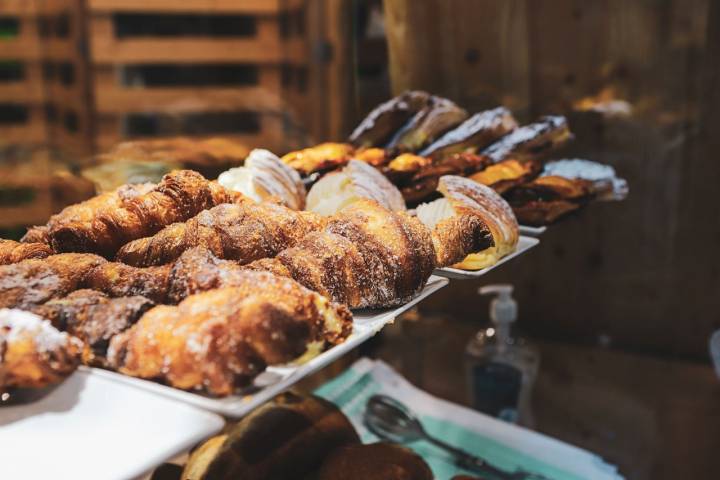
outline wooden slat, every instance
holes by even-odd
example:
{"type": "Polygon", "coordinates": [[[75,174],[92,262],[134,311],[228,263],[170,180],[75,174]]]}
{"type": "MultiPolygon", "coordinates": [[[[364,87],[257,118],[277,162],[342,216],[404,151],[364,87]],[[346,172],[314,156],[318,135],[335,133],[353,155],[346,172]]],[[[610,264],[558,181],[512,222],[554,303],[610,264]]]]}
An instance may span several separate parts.
{"type": "Polygon", "coordinates": [[[38,144],[47,142],[47,128],[42,107],[36,106],[30,109],[28,121],[22,124],[4,125],[0,126],[0,141],[4,144],[29,144],[36,143],[38,144]]]}
{"type": "Polygon", "coordinates": [[[0,102],[8,102],[41,103],[44,98],[44,93],[42,73],[39,63],[32,63],[25,66],[25,78],[17,82],[0,82],[0,102]]]}
{"type": "Polygon", "coordinates": [[[37,24],[33,18],[21,18],[21,22],[19,35],[11,39],[0,39],[0,59],[19,59],[36,60],[41,57],[42,50],[37,28],[37,24]]]}
{"type": "Polygon", "coordinates": [[[94,76],[94,91],[96,110],[101,113],[119,113],[153,111],[178,112],[194,112],[212,110],[234,110],[281,111],[282,103],[279,67],[268,66],[260,69],[257,85],[230,87],[204,86],[192,87],[181,86],[177,87],[128,87],[120,85],[115,71],[111,68],[97,67],[94,76]]]}
{"type": "Polygon", "coordinates": [[[232,62],[277,63],[284,59],[279,34],[271,35],[272,28],[265,22],[258,22],[258,35],[250,38],[239,37],[235,39],[198,37],[161,38],[139,38],[118,40],[114,36],[111,17],[101,16],[92,18],[90,25],[91,61],[95,63],[113,64],[124,63],[157,63],[161,62],[184,63],[232,62]]]}
{"type": "Polygon", "coordinates": [[[33,16],[37,14],[38,10],[37,0],[0,0],[0,14],[4,16],[6,15],[17,16],[33,16]]]}
{"type": "MultiPolygon", "coordinates": [[[[285,138],[283,122],[280,117],[272,116],[261,116],[261,129],[258,133],[235,134],[205,134],[200,136],[182,135],[193,138],[208,138],[219,136],[236,140],[250,147],[261,147],[280,152],[287,150],[287,143],[285,138]]],[[[122,115],[111,116],[103,115],[96,125],[98,129],[96,139],[97,148],[101,151],[107,150],[117,143],[130,139],[130,137],[124,136],[122,130],[122,115]]],[[[131,139],[159,138],[157,137],[140,137],[136,136],[131,139]]]]}
{"type": "Polygon", "coordinates": [[[177,13],[193,12],[200,13],[236,13],[275,14],[288,9],[297,8],[303,4],[303,0],[88,0],[88,7],[91,12],[154,12],[177,13]]]}

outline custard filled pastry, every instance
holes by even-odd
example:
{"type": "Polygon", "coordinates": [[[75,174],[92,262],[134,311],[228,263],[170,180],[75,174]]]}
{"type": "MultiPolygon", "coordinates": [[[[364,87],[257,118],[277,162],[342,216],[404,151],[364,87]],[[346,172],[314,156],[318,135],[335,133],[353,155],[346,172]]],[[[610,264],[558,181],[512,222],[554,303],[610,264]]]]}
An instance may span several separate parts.
{"type": "Polygon", "coordinates": [[[222,173],[218,178],[218,183],[224,187],[234,191],[237,191],[258,202],[269,200],[277,201],[294,210],[304,210],[306,193],[305,187],[297,171],[282,162],[279,157],[267,150],[255,149],[250,154],[242,167],[233,168],[222,173]]]}
{"type": "Polygon", "coordinates": [[[490,266],[515,249],[519,238],[519,226],[511,208],[503,198],[490,188],[466,178],[455,176],[445,176],[440,178],[438,191],[445,197],[419,206],[416,211],[418,218],[433,231],[433,238],[438,254],[438,266],[446,266],[450,264],[455,268],[470,270],[477,270],[490,266]],[[484,225],[482,238],[475,238],[457,234],[462,231],[457,224],[465,225],[470,224],[472,217],[484,225]],[[467,247],[473,242],[484,245],[468,254],[467,247]]]}
{"type": "Polygon", "coordinates": [[[345,165],[352,157],[355,148],[350,144],[327,142],[311,147],[288,153],[282,157],[282,161],[292,168],[304,175],[308,175],[315,172],[333,169],[337,167],[345,165]]]}
{"type": "Polygon", "coordinates": [[[399,190],[380,172],[375,168],[367,163],[357,160],[350,160],[346,166],[340,170],[328,173],[315,183],[308,193],[307,202],[307,210],[326,216],[333,215],[349,205],[361,199],[369,199],[390,210],[396,211],[405,210],[405,203],[399,190]]]}
{"type": "Polygon", "coordinates": [[[0,392],[10,388],[42,388],[58,383],[71,374],[80,363],[80,356],[83,345],[81,341],[65,333],[60,332],[47,321],[32,313],[13,309],[0,309],[0,392]]]}
{"type": "Polygon", "coordinates": [[[592,182],[581,179],[571,179],[559,176],[550,175],[537,178],[531,182],[520,186],[508,192],[507,197],[517,217],[523,224],[532,225],[545,225],[551,223],[568,214],[581,208],[592,198],[592,182]]]}
{"type": "Polygon", "coordinates": [[[470,179],[487,186],[491,188],[500,194],[504,194],[507,191],[517,186],[529,181],[539,174],[541,167],[540,162],[534,161],[520,162],[514,159],[508,159],[487,167],[483,170],[469,176],[470,179]]]}

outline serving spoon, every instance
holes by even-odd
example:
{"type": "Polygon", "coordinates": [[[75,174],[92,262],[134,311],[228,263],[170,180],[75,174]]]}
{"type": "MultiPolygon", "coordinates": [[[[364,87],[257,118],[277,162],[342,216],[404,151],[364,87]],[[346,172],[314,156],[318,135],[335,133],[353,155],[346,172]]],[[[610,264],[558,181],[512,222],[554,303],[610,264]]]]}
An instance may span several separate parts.
{"type": "Polygon", "coordinates": [[[481,458],[449,444],[428,434],[419,420],[409,408],[394,398],[384,395],[373,395],[368,399],[364,415],[364,423],[369,430],[380,438],[399,444],[410,443],[420,440],[425,440],[453,455],[458,466],[481,474],[493,480],[548,480],[546,477],[521,470],[513,472],[508,472],[495,466],[481,458]]]}

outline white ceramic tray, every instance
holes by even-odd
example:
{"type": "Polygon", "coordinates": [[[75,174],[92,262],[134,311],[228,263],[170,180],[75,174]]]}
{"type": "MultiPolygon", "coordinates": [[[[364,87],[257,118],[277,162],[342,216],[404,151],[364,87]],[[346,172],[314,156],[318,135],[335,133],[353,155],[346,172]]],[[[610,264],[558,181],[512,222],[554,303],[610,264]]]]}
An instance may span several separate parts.
{"type": "Polygon", "coordinates": [[[519,225],[519,231],[521,235],[526,235],[534,237],[537,237],[543,234],[547,230],[547,226],[533,227],[534,226],[519,225]]]}
{"type": "Polygon", "coordinates": [[[516,250],[503,258],[495,264],[484,269],[474,271],[457,269],[455,268],[446,268],[438,269],[433,273],[436,275],[442,276],[453,279],[474,279],[486,274],[492,270],[529,250],[539,244],[539,239],[525,236],[520,236],[516,250]]]}
{"type": "Polygon", "coordinates": [[[129,384],[151,392],[157,393],[173,399],[234,418],[242,417],[258,406],[289,388],[300,380],[332,362],[367,340],[402,313],[446,285],[449,280],[432,275],[421,293],[408,303],[394,309],[378,310],[354,310],[354,326],[352,335],[343,343],[328,350],[304,364],[279,367],[270,367],[254,381],[253,386],[236,395],[222,398],[215,398],[196,393],[188,392],[150,381],[139,379],[100,369],[91,369],[94,375],[108,379],[120,384],[129,384]]]}
{"type": "Polygon", "coordinates": [[[0,479],[61,479],[90,480],[125,480],[138,477],[169,458],[190,448],[198,442],[219,431],[225,423],[220,416],[137,388],[130,388],[101,376],[91,374],[88,369],[81,369],[38,401],[29,404],[0,406],[0,479]]]}

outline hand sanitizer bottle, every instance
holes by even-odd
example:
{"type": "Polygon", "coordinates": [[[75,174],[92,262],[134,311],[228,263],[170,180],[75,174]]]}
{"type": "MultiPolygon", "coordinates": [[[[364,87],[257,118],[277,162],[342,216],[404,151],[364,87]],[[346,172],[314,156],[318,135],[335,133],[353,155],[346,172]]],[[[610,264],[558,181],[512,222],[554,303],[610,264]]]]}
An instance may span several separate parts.
{"type": "Polygon", "coordinates": [[[470,403],[473,408],[506,421],[532,427],[534,423],[530,406],[530,395],[539,365],[539,353],[522,338],[513,336],[511,329],[517,318],[518,306],[512,295],[513,285],[498,284],[486,286],[479,289],[479,294],[484,295],[494,294],[498,296],[490,303],[490,315],[492,326],[479,331],[468,344],[466,350],[466,362],[470,403]]]}

